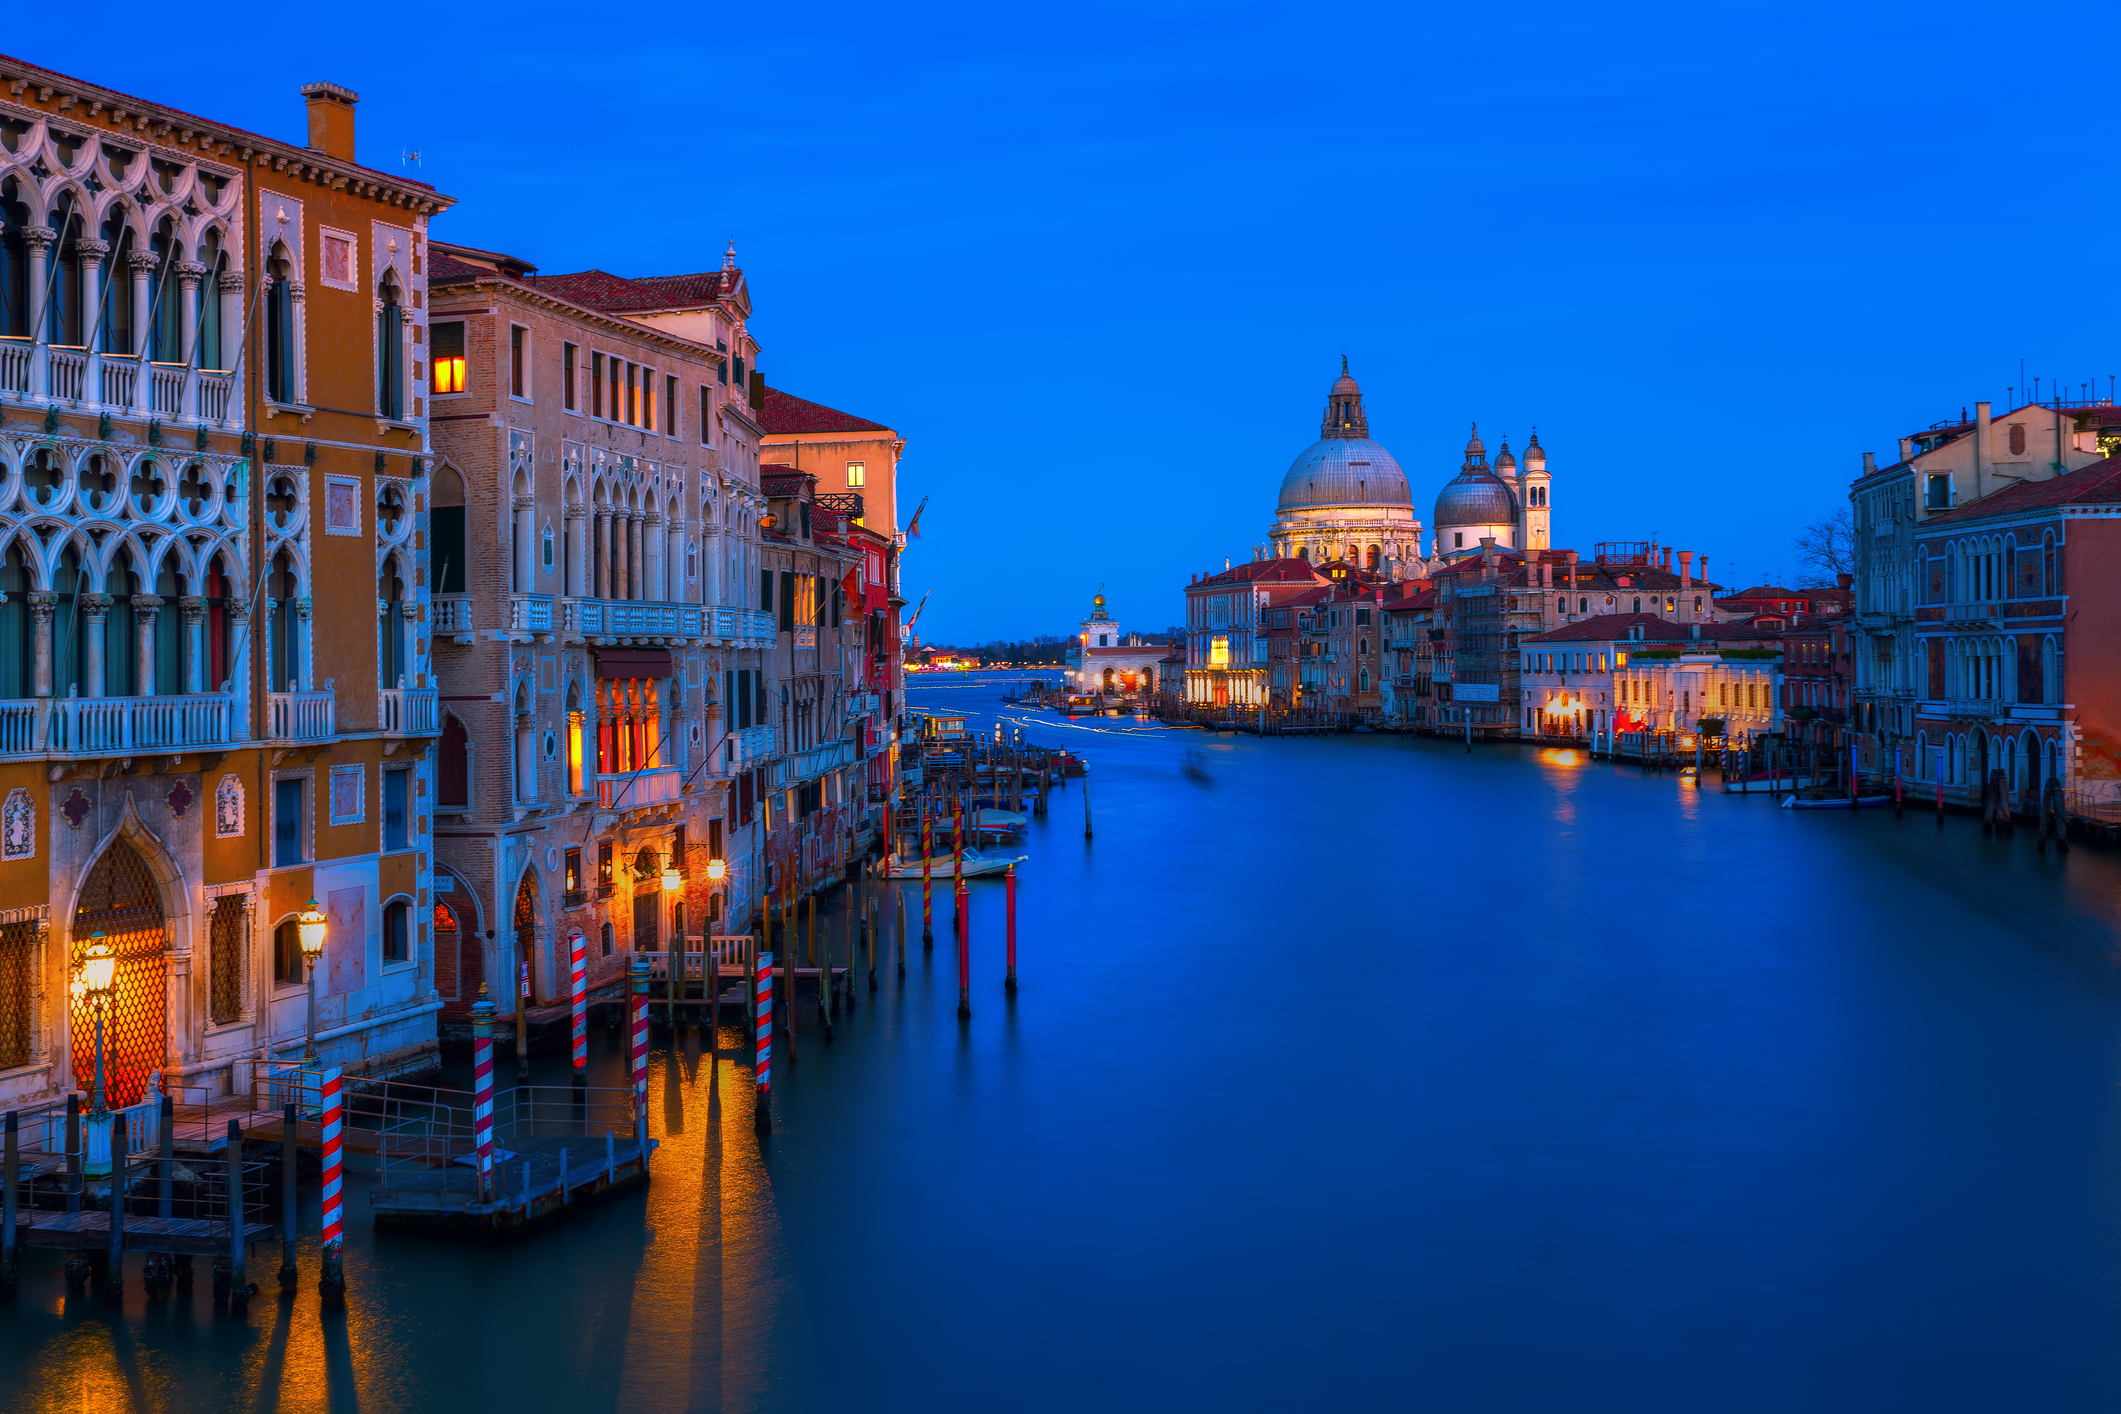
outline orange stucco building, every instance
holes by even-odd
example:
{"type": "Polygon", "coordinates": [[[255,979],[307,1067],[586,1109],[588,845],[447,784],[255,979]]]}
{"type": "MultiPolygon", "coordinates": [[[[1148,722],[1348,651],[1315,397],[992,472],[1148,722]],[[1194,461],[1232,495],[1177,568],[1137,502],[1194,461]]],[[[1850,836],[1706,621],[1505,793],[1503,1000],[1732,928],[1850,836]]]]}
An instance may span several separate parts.
{"type": "Polygon", "coordinates": [[[291,919],[313,897],[331,922],[315,975],[316,1049],[351,1070],[405,1069],[431,1060],[436,1032],[429,886],[436,698],[429,661],[426,223],[449,199],[356,161],[353,92],[310,84],[306,143],[262,136],[4,57],[0,61],[0,834],[0,1103],[35,1101],[87,1084],[89,1015],[67,986],[83,942],[100,931],[120,955],[108,1019],[113,1104],[132,1104],[156,1086],[211,1094],[245,1090],[263,1067],[303,1055],[311,1008],[291,919]]]}

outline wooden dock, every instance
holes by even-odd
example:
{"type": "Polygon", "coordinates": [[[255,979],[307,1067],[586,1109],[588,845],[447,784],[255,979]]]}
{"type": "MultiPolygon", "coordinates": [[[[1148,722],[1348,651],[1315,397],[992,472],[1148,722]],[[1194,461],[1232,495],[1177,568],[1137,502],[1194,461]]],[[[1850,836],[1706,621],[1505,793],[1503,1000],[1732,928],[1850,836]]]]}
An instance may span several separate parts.
{"type": "MultiPolygon", "coordinates": [[[[211,1219],[176,1219],[126,1214],[121,1235],[125,1251],[217,1255],[229,1250],[228,1223],[211,1219]]],[[[85,1209],[75,1213],[23,1210],[17,1219],[17,1242],[24,1246],[93,1251],[109,1251],[111,1214],[104,1210],[85,1209]]],[[[263,1221],[244,1224],[244,1239],[246,1243],[277,1239],[278,1225],[263,1221]]]]}
{"type": "MultiPolygon", "coordinates": [[[[651,1138],[644,1147],[630,1138],[537,1136],[512,1139],[497,1148],[493,1173],[495,1192],[483,1201],[476,1192],[476,1173],[465,1158],[388,1178],[388,1187],[377,1186],[371,1204],[376,1227],[450,1232],[470,1236],[507,1236],[558,1215],[566,1208],[646,1181],[649,1157],[658,1144],[651,1138]]],[[[394,1142],[393,1158],[401,1156],[394,1142]]]]}

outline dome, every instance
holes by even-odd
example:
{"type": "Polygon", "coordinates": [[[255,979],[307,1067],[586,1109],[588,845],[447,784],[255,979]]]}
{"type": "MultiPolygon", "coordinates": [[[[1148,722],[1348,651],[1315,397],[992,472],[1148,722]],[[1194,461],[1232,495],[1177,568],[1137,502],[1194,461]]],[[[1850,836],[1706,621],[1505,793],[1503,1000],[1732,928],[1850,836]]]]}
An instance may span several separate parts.
{"type": "Polygon", "coordinates": [[[1467,469],[1445,487],[1437,499],[1432,527],[1438,530],[1456,527],[1514,524],[1517,512],[1515,497],[1508,484],[1484,468],[1473,467],[1467,469]]]}
{"type": "Polygon", "coordinates": [[[1357,381],[1345,370],[1332,386],[1330,393],[1337,395],[1359,395],[1360,390],[1357,381]]]}
{"type": "Polygon", "coordinates": [[[1506,468],[1514,469],[1517,465],[1516,458],[1511,454],[1506,438],[1493,465],[1499,472],[1506,468]]]}
{"type": "Polygon", "coordinates": [[[1367,438],[1327,437],[1313,444],[1294,460],[1282,483],[1278,504],[1280,512],[1317,507],[1377,505],[1412,509],[1411,494],[1405,473],[1389,451],[1367,438]]]}

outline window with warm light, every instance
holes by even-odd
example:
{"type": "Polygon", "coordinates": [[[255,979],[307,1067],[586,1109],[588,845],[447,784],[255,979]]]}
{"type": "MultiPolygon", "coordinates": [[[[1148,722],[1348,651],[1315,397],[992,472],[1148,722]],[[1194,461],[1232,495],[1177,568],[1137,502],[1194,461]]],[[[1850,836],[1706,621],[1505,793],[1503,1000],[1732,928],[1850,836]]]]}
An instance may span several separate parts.
{"type": "Polygon", "coordinates": [[[434,324],[430,332],[431,353],[432,390],[435,395],[458,394],[465,392],[466,363],[465,350],[465,324],[459,321],[434,324]]]}
{"type": "Polygon", "coordinates": [[[859,460],[851,460],[846,463],[846,484],[851,489],[863,488],[865,482],[865,461],[859,460]]]}
{"type": "Polygon", "coordinates": [[[1216,635],[1211,637],[1209,660],[1209,667],[1228,667],[1230,658],[1229,651],[1229,638],[1225,635],[1216,635]]]}

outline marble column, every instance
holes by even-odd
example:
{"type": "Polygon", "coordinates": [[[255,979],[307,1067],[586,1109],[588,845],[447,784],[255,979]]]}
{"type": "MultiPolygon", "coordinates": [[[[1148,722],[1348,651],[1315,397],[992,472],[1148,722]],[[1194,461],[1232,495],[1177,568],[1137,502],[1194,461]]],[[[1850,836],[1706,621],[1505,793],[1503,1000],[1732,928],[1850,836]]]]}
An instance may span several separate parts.
{"type": "MultiPolygon", "coordinates": [[[[102,240],[80,239],[75,242],[80,265],[82,287],[81,296],[82,344],[94,351],[99,348],[99,329],[102,308],[101,265],[110,252],[110,245],[102,240]]],[[[92,398],[101,401],[101,388],[92,389],[92,398]]]]}
{"type": "Polygon", "coordinates": [[[314,687],[311,677],[309,648],[313,603],[310,597],[304,596],[294,600],[295,619],[290,639],[290,690],[306,690],[314,687]]]}
{"type": "Polygon", "coordinates": [[[53,695],[54,656],[53,619],[58,596],[51,591],[32,591],[27,595],[32,617],[33,645],[33,695],[47,698],[53,695]]]}
{"type": "Polygon", "coordinates": [[[628,597],[637,600],[645,598],[645,567],[642,556],[643,542],[643,513],[638,510],[628,511],[626,522],[627,550],[627,575],[628,597]]]}
{"type": "Polygon", "coordinates": [[[19,235],[27,253],[27,287],[32,344],[49,343],[47,303],[49,249],[57,241],[57,233],[42,226],[24,226],[19,235]]]}
{"type": "Polygon", "coordinates": [[[86,683],[82,685],[84,697],[99,698],[104,697],[105,671],[105,628],[113,597],[106,593],[83,593],[77,599],[81,612],[81,631],[84,635],[86,683]]]}
{"type": "Polygon", "coordinates": [[[537,560],[534,521],[536,502],[534,495],[523,492],[512,499],[514,518],[514,591],[520,594],[535,593],[537,560]]]}
{"type": "Polygon", "coordinates": [[[181,691],[197,694],[210,690],[206,683],[205,624],[206,601],[203,596],[182,596],[177,602],[181,617],[181,691]]]}
{"type": "MultiPolygon", "coordinates": [[[[245,631],[250,612],[249,603],[239,597],[226,602],[227,619],[225,642],[229,645],[229,661],[226,666],[227,676],[218,684],[209,683],[208,690],[216,692],[232,691],[241,667],[239,659],[248,658],[250,637],[245,631]],[[240,655],[237,650],[240,645],[243,651],[240,655]]],[[[237,712],[247,713],[248,691],[237,695],[237,712]]],[[[204,640],[202,639],[201,662],[205,662],[204,640]]],[[[270,611],[268,607],[268,631],[270,611]]]]}
{"type": "MultiPolygon", "coordinates": [[[[138,353],[144,365],[155,352],[150,343],[150,276],[159,264],[159,258],[151,251],[133,250],[127,257],[130,279],[133,320],[133,348],[121,352],[138,353]]],[[[136,385],[135,405],[139,406],[147,391],[148,379],[143,372],[136,385]]]]}
{"type": "Polygon", "coordinates": [[[686,591],[685,530],[683,521],[674,519],[667,530],[665,562],[668,587],[666,597],[670,602],[686,602],[688,598],[686,591]]]}
{"type": "Polygon", "coordinates": [[[156,679],[156,630],[159,613],[165,602],[159,595],[137,594],[132,599],[135,621],[135,694],[142,697],[155,696],[158,690],[156,679]]]}
{"type": "Polygon", "coordinates": [[[612,599],[612,558],[613,550],[612,517],[608,509],[599,509],[595,517],[595,529],[597,556],[595,567],[595,597],[606,600],[612,599]]]}
{"type": "Polygon", "coordinates": [[[180,283],[181,294],[179,305],[181,313],[180,360],[189,365],[193,362],[199,322],[201,284],[206,273],[206,267],[197,261],[180,261],[175,266],[175,272],[180,283]]]}

